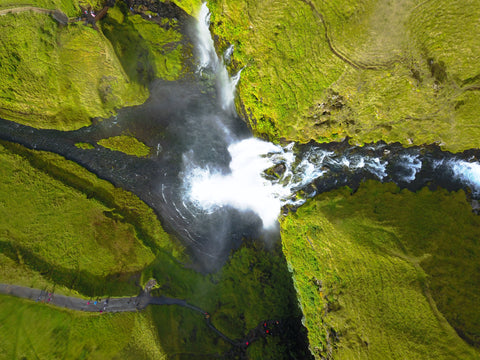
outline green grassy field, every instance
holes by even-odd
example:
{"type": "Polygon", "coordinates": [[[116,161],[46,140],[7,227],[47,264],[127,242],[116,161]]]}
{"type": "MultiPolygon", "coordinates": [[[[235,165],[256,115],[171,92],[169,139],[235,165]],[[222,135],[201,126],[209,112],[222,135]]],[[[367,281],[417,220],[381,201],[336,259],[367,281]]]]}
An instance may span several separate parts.
{"type": "Polygon", "coordinates": [[[27,150],[21,146],[3,143],[0,159],[2,163],[1,202],[2,219],[0,223],[3,273],[2,281],[30,285],[37,276],[22,276],[21,267],[28,266],[31,272],[41,272],[48,281],[77,291],[87,296],[112,291],[120,295],[129,295],[137,293],[132,276],[140,272],[153,261],[159,251],[165,251],[179,259],[184,260],[182,247],[165,233],[152,210],[135,196],[98,178],[81,167],[54,154],[27,150]]]}
{"type": "Polygon", "coordinates": [[[80,2],[69,0],[17,0],[13,1],[9,0],[0,0],[0,10],[23,7],[37,7],[41,8],[54,10],[59,9],[64,12],[67,16],[72,17],[78,15],[80,9],[79,5],[84,5],[88,3],[92,4],[92,6],[98,2],[92,1],[80,1],[80,2]]]}
{"type": "Polygon", "coordinates": [[[381,140],[411,144],[438,143],[444,148],[455,151],[479,146],[480,129],[475,115],[480,105],[479,76],[474,59],[480,55],[480,46],[475,36],[480,30],[478,20],[480,10],[475,1],[427,1],[405,0],[393,2],[370,0],[312,1],[290,1],[215,0],[209,3],[213,13],[212,31],[219,36],[217,47],[222,51],[231,43],[235,44],[231,72],[244,68],[238,90],[237,107],[257,135],[278,141],[282,138],[303,142],[314,140],[321,142],[336,140],[348,137],[356,144],[381,140]]]}
{"type": "MultiPolygon", "coordinates": [[[[21,264],[26,264],[39,271],[49,273],[50,280],[57,281],[64,286],[76,288],[76,282],[84,283],[76,277],[83,276],[92,280],[92,288],[103,278],[116,274],[130,274],[140,271],[154,259],[154,253],[139,240],[134,226],[120,221],[108,215],[115,211],[94,199],[87,199],[86,194],[64,184],[41,171],[31,167],[28,161],[2,147],[1,152],[1,219],[0,226],[1,238],[0,242],[4,254],[21,264]]],[[[2,282],[8,282],[9,278],[3,278],[2,282]]]]}
{"type": "Polygon", "coordinates": [[[480,218],[472,212],[463,192],[451,193],[443,190],[431,191],[425,188],[417,193],[401,191],[394,185],[368,182],[352,194],[348,188],[320,195],[282,220],[283,249],[292,272],[305,318],[311,348],[318,358],[323,355],[339,359],[375,359],[398,358],[445,359],[478,359],[480,354],[466,343],[480,346],[480,335],[478,304],[480,300],[478,269],[480,218]]]}
{"type": "Polygon", "coordinates": [[[0,335],[2,339],[0,346],[0,359],[7,359],[97,359],[134,358],[128,356],[135,354],[135,359],[167,359],[166,355],[162,350],[156,331],[148,314],[121,313],[117,314],[89,314],[57,309],[45,304],[35,303],[20,299],[0,295],[0,320],[2,324],[0,328],[0,335]]]}
{"type": "Polygon", "coordinates": [[[0,77],[2,84],[0,91],[0,116],[36,127],[69,130],[90,124],[93,117],[109,117],[116,108],[143,103],[149,92],[139,84],[129,80],[107,39],[99,32],[80,23],[61,27],[47,14],[25,13],[3,15],[0,19],[2,30],[2,41],[0,45],[1,62],[0,77]]]}

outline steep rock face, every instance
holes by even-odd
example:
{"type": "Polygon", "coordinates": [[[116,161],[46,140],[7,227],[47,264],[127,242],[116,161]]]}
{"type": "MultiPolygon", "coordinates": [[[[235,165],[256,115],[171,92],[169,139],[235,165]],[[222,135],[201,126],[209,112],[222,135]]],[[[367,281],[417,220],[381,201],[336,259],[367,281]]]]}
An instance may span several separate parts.
{"type": "Polygon", "coordinates": [[[326,141],[347,137],[359,143],[383,140],[390,142],[398,141],[404,144],[440,143],[444,148],[454,151],[479,146],[480,132],[476,115],[480,107],[480,81],[475,59],[480,55],[480,44],[476,39],[480,29],[478,21],[480,10],[475,1],[435,1],[405,0],[393,2],[370,0],[345,0],[341,1],[297,0],[284,1],[216,0],[210,5],[213,10],[212,30],[217,36],[217,45],[222,51],[231,43],[235,45],[232,64],[232,71],[245,67],[239,87],[239,108],[256,133],[273,139],[283,138],[304,142],[311,140],[326,141]],[[332,108],[328,105],[341,99],[341,105],[332,108]]]}

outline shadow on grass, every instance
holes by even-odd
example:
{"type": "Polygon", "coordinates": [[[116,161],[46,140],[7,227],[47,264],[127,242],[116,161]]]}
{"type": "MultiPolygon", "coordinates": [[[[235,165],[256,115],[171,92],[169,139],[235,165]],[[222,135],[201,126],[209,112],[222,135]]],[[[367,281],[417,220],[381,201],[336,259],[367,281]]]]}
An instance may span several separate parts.
{"type": "MultiPolygon", "coordinates": [[[[130,223],[135,229],[137,238],[155,254],[160,250],[160,248],[143,224],[141,212],[132,207],[120,207],[113,193],[103,187],[97,185],[75,173],[38,156],[35,152],[15,143],[0,141],[1,145],[10,151],[23,157],[35,168],[43,172],[49,176],[85,194],[89,198],[94,198],[107,207],[115,209],[108,212],[104,212],[105,216],[124,223],[130,223]]],[[[143,203],[139,198],[138,201],[143,203]]],[[[148,205],[142,204],[146,207],[148,205]]]]}
{"type": "Polygon", "coordinates": [[[136,284],[136,280],[139,276],[139,272],[132,272],[116,273],[103,276],[95,275],[84,270],[76,269],[70,269],[56,264],[54,265],[20,245],[5,241],[0,241],[0,252],[2,253],[17,263],[22,263],[39,272],[41,275],[55,283],[77,291],[84,295],[93,297],[109,295],[110,296],[123,296],[137,293],[139,289],[136,284]]]}

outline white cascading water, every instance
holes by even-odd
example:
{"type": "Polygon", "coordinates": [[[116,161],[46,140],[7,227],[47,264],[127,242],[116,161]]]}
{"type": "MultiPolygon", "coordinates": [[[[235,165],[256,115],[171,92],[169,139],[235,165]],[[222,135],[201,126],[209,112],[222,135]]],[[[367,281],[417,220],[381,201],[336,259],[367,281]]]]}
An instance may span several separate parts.
{"type": "Polygon", "coordinates": [[[200,9],[198,16],[197,28],[197,32],[198,41],[196,45],[197,53],[197,57],[199,61],[199,66],[200,70],[210,67],[215,71],[219,66],[219,61],[214,47],[214,43],[209,30],[210,20],[211,15],[206,3],[203,3],[200,9]]]}
{"type": "Polygon", "coordinates": [[[455,177],[459,179],[463,182],[467,184],[472,190],[473,194],[479,196],[480,194],[480,163],[476,162],[469,162],[462,160],[449,160],[449,165],[453,172],[455,177]]]}
{"type": "Polygon", "coordinates": [[[406,182],[410,182],[414,180],[415,180],[417,173],[421,171],[422,166],[422,162],[419,158],[419,154],[413,155],[406,154],[400,156],[401,160],[405,163],[404,167],[408,170],[409,174],[404,176],[403,176],[402,180],[406,182]]]}
{"type": "MultiPolygon", "coordinates": [[[[380,180],[384,180],[388,175],[387,171],[388,161],[376,156],[352,154],[344,155],[313,147],[298,159],[293,150],[293,143],[284,147],[253,138],[236,142],[232,142],[228,148],[231,158],[230,173],[226,174],[216,169],[198,167],[190,161],[188,156],[184,156],[185,178],[185,200],[203,211],[212,212],[224,206],[230,206],[243,211],[253,211],[260,217],[266,229],[275,228],[282,206],[289,204],[300,206],[305,200],[296,198],[296,192],[310,184],[316,179],[325,175],[332,168],[351,171],[364,171],[373,175],[380,180]],[[283,169],[277,173],[277,179],[266,179],[265,171],[275,166],[279,166],[283,169]]],[[[241,72],[230,78],[223,62],[217,57],[209,30],[210,12],[204,2],[200,11],[198,25],[198,42],[199,72],[209,68],[216,74],[217,87],[223,109],[235,111],[234,104],[235,89],[241,72]]],[[[449,160],[449,166],[454,176],[470,186],[480,196],[480,164],[457,160],[449,160]]],[[[417,175],[422,169],[422,161],[417,154],[401,154],[395,164],[403,170],[403,174],[398,180],[409,183],[415,180],[417,175]]],[[[233,47],[227,50],[225,57],[230,58],[233,47]]],[[[371,150],[378,149],[372,145],[371,150]]],[[[230,132],[226,128],[225,135],[230,132]]]]}
{"type": "Polygon", "coordinates": [[[265,170],[275,165],[274,161],[269,157],[261,155],[268,154],[280,155],[283,149],[270,143],[251,138],[230,145],[228,150],[232,158],[230,165],[231,174],[223,174],[214,170],[197,168],[192,171],[189,178],[190,184],[190,198],[200,208],[211,211],[219,207],[228,205],[243,211],[251,210],[257,214],[261,219],[265,228],[271,228],[275,226],[283,201],[291,195],[288,188],[268,181],[262,175],[265,170]]]}
{"type": "MultiPolygon", "coordinates": [[[[234,102],[235,90],[240,77],[241,69],[237,74],[232,77],[230,77],[226,68],[222,60],[217,55],[215,50],[214,43],[209,30],[210,20],[211,15],[206,3],[202,3],[198,16],[197,27],[197,33],[198,41],[196,45],[197,55],[199,62],[199,71],[202,72],[206,69],[210,69],[215,74],[217,85],[217,90],[223,110],[234,112],[234,102]]],[[[233,47],[229,47],[225,55],[229,58],[233,51],[233,47]]]]}

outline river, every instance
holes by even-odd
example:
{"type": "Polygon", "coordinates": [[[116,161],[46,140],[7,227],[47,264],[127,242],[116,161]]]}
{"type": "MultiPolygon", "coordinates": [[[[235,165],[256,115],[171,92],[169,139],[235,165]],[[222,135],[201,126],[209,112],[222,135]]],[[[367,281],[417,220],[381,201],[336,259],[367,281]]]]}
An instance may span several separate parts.
{"type": "Polygon", "coordinates": [[[415,191],[426,185],[433,187],[439,186],[451,190],[465,189],[473,202],[480,197],[480,150],[471,150],[458,154],[446,153],[436,146],[413,147],[405,148],[398,144],[381,143],[353,146],[346,141],[340,143],[299,145],[293,143],[282,146],[253,138],[248,128],[235,112],[234,101],[235,86],[240,79],[240,73],[229,76],[221,58],[217,56],[208,28],[209,14],[204,4],[194,31],[196,35],[195,45],[198,69],[193,78],[172,82],[157,80],[150,86],[150,97],[145,104],[120,110],[116,116],[75,131],[40,130],[0,119],[0,138],[22,144],[28,148],[54,152],[78,163],[102,178],[134,193],[155,210],[167,230],[176,234],[185,244],[197,269],[204,272],[215,271],[223,265],[232,249],[239,247],[243,238],[263,238],[271,242],[279,237],[277,218],[283,209],[299,207],[306,199],[322,192],[348,185],[354,189],[366,178],[395,183],[401,187],[415,191]],[[97,140],[121,134],[131,134],[154,150],[147,158],[141,158],[110,150],[97,144],[97,140]],[[74,145],[80,142],[93,144],[93,149],[81,149],[74,145]]]}

